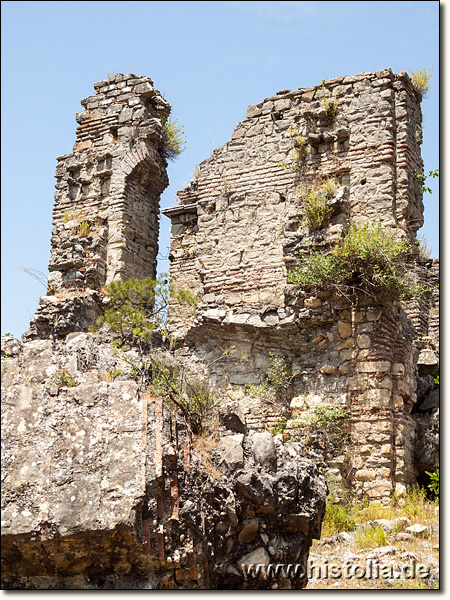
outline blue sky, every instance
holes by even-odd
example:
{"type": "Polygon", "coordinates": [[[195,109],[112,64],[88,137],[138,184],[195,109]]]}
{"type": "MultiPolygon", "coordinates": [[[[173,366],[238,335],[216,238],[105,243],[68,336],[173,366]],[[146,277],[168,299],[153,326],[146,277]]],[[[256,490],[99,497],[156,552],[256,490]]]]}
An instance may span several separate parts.
{"type": "MultiPolygon", "coordinates": [[[[71,152],[76,130],[75,113],[81,110],[80,100],[94,94],[93,83],[114,72],[148,75],[173,106],[172,115],[184,125],[188,149],[168,168],[170,183],[162,198],[162,207],[174,205],[176,192],[191,178],[195,166],[210,155],[210,151],[228,141],[235,126],[244,118],[248,104],[256,103],[282,89],[294,89],[315,85],[326,79],[390,67],[395,72],[423,67],[433,70],[432,91],[422,104],[425,129],[422,150],[426,172],[439,167],[439,1],[385,1],[167,2],[72,2],[2,1],[2,334],[9,332],[19,337],[27,328],[44,288],[19,267],[30,267],[46,273],[49,257],[56,156],[71,152]]],[[[434,257],[439,253],[439,180],[428,181],[434,193],[425,195],[425,224],[420,233],[425,235],[434,257]]],[[[160,253],[165,256],[170,242],[168,218],[161,217],[160,253]]],[[[160,270],[168,270],[167,261],[161,261],[160,270]]]]}

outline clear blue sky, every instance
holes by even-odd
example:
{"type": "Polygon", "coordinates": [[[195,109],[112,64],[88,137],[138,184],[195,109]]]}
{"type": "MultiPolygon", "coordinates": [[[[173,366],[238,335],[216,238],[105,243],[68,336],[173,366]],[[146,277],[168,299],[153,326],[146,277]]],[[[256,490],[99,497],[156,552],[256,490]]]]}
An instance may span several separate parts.
{"type": "MultiPolygon", "coordinates": [[[[92,85],[112,71],[150,76],[172,105],[174,117],[184,124],[188,148],[169,168],[170,185],[162,197],[162,207],[175,205],[175,194],[191,177],[195,166],[210,155],[210,136],[213,149],[227,142],[235,126],[244,118],[248,104],[256,103],[282,89],[294,89],[315,85],[326,79],[389,67],[395,72],[423,66],[433,70],[432,91],[422,103],[425,139],[422,150],[426,171],[439,168],[439,1],[391,1],[161,2],[74,2],[2,1],[2,334],[9,332],[19,337],[26,329],[45,288],[19,268],[26,265],[46,273],[49,257],[56,156],[71,152],[75,137],[75,113],[81,110],[80,100],[95,93],[92,85]]],[[[420,233],[425,235],[434,257],[438,255],[439,200],[437,180],[431,180],[432,195],[425,195],[425,224],[420,233]]],[[[169,219],[161,217],[160,253],[166,255],[169,244],[169,219]]],[[[167,261],[161,261],[160,270],[167,270],[167,261]]]]}

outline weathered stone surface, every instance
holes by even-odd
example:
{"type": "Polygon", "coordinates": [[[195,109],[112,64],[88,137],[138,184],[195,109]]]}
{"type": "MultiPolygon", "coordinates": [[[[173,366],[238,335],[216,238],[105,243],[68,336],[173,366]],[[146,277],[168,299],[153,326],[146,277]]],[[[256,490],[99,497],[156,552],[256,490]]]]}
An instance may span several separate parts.
{"type": "MultiPolygon", "coordinates": [[[[2,383],[5,393],[5,579],[8,587],[117,588],[268,588],[271,582],[261,578],[245,578],[241,567],[256,559],[297,563],[306,557],[312,537],[319,535],[326,489],[307,455],[340,482],[348,481],[355,493],[388,505],[393,490],[400,499],[417,476],[438,466],[438,401],[434,381],[438,371],[439,261],[413,257],[416,282],[434,286],[416,302],[375,306],[363,296],[347,298],[325,290],[303,290],[287,282],[288,271],[299,264],[306,252],[338,243],[353,220],[376,220],[412,242],[423,220],[422,195],[413,175],[423,169],[420,153],[421,106],[407,74],[387,70],[327,81],[308,90],[284,90],[248,109],[246,119],[235,128],[231,140],[200,165],[198,176],[179,195],[180,205],[163,212],[172,219],[171,273],[177,289],[188,289],[199,298],[194,311],[172,302],[170,317],[176,355],[203,372],[208,364],[212,383],[241,385],[241,392],[227,390],[230,401],[222,412],[215,451],[192,451],[194,440],[184,419],[141,386],[152,378],[148,368],[138,386],[133,365],[144,357],[134,348],[119,356],[112,352],[106,330],[98,337],[84,333],[107,305],[103,286],[112,280],[155,275],[159,195],[167,184],[162,126],[171,109],[148,78],[123,75],[95,84],[96,95],[83,100],[73,153],[58,158],[48,295],[43,298],[22,344],[15,339],[2,340],[2,383]],[[327,179],[333,183],[328,216],[320,229],[312,231],[304,220],[304,200],[318,182],[327,179]],[[325,424],[338,410],[346,410],[333,438],[325,424]],[[282,377],[287,380],[274,392],[270,387],[282,377]]],[[[299,575],[291,587],[304,587],[305,579],[299,575]]]]}
{"type": "Polygon", "coordinates": [[[414,536],[418,536],[418,537],[422,536],[428,532],[428,527],[424,525],[420,524],[415,524],[411,526],[410,526],[405,529],[405,532],[413,534],[414,536]]]}
{"type": "MultiPolygon", "coordinates": [[[[48,339],[21,343],[13,337],[2,338],[2,478],[2,583],[4,588],[111,589],[167,589],[250,589],[270,587],[270,582],[245,576],[242,557],[267,548],[277,539],[284,542],[271,558],[292,561],[306,559],[312,539],[319,536],[325,507],[326,485],[316,467],[269,434],[233,434],[220,439],[216,451],[216,466],[226,465],[223,477],[194,452],[194,437],[182,416],[172,412],[162,399],[148,393],[147,388],[133,379],[133,366],[147,359],[135,349],[116,351],[106,334],[71,333],[63,345],[48,339]],[[262,546],[260,533],[266,536],[262,546]]],[[[304,587],[305,577],[293,579],[293,587],[304,587]]]]}
{"type": "Polygon", "coordinates": [[[237,434],[222,438],[216,450],[219,457],[218,459],[219,467],[224,469],[225,473],[229,473],[239,468],[242,468],[244,463],[244,454],[242,444],[244,438],[243,434],[237,434]]]}
{"type": "Polygon", "coordinates": [[[264,432],[262,433],[253,433],[251,436],[252,449],[254,454],[256,463],[268,470],[276,470],[276,452],[272,434],[269,432],[264,432]]]}
{"type": "MultiPolygon", "coordinates": [[[[353,221],[376,220],[413,243],[423,218],[422,194],[413,177],[422,167],[418,132],[422,120],[420,102],[407,75],[386,70],[323,82],[312,88],[281,92],[249,107],[246,117],[236,128],[231,140],[200,164],[197,180],[178,193],[181,209],[188,215],[193,228],[173,237],[171,271],[175,287],[188,289],[209,300],[199,304],[190,319],[174,301],[169,315],[179,346],[184,346],[209,363],[214,382],[241,385],[266,383],[270,365],[269,356],[284,357],[292,366],[292,378],[286,398],[317,398],[326,407],[346,406],[352,413],[349,430],[355,449],[350,461],[354,464],[341,469],[341,476],[355,481],[357,495],[369,494],[385,502],[389,501],[388,485],[366,486],[371,482],[353,480],[356,471],[374,470],[374,482],[413,483],[417,473],[414,464],[415,419],[410,415],[414,406],[417,349],[431,374],[437,375],[438,261],[415,258],[410,264],[418,283],[435,286],[423,299],[401,305],[374,306],[360,294],[352,300],[330,292],[302,289],[287,283],[289,271],[301,263],[303,255],[339,241],[353,221]],[[336,186],[328,201],[329,215],[321,227],[314,231],[305,224],[304,199],[325,178],[336,186]],[[397,462],[392,449],[394,444],[403,455],[397,462]],[[383,423],[384,433],[379,432],[377,423],[383,423]]],[[[276,426],[286,410],[281,407],[268,410],[262,401],[247,421],[250,430],[276,426]]],[[[301,440],[306,421],[297,416],[289,421],[290,434],[301,440]]],[[[176,223],[179,217],[169,210],[162,211],[176,223]]],[[[313,411],[313,406],[305,404],[292,409],[313,411]]]]}
{"type": "Polygon", "coordinates": [[[78,128],[73,153],[59,158],[56,170],[56,184],[48,284],[48,295],[41,299],[38,311],[27,335],[27,340],[52,336],[61,338],[70,331],[85,330],[95,322],[103,307],[96,297],[105,284],[115,279],[140,278],[156,275],[156,259],[158,251],[159,216],[159,197],[168,184],[166,169],[167,164],[162,152],[162,126],[170,112],[170,105],[153,86],[150,78],[130,75],[116,75],[110,79],[107,86],[94,86],[97,93],[81,101],[85,110],[77,114],[78,128]]]}

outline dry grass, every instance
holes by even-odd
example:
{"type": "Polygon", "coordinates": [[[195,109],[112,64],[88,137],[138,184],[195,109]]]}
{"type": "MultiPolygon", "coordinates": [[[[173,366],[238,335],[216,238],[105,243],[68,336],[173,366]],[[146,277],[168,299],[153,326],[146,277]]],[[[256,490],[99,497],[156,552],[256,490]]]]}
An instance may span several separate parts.
{"type": "Polygon", "coordinates": [[[327,508],[322,527],[322,537],[329,537],[344,531],[352,531],[357,522],[362,524],[379,519],[393,520],[403,517],[407,517],[413,522],[422,524],[427,526],[436,521],[438,517],[435,510],[438,504],[427,499],[425,490],[417,487],[411,489],[403,502],[403,507],[393,501],[392,505],[386,506],[373,502],[360,505],[351,502],[335,504],[332,500],[327,502],[327,508]]]}
{"type": "Polygon", "coordinates": [[[220,438],[219,437],[217,422],[211,421],[205,430],[201,433],[193,437],[193,451],[199,458],[202,465],[210,476],[217,480],[223,479],[223,476],[211,460],[211,451],[217,447],[220,438]]]}
{"type": "Polygon", "coordinates": [[[418,70],[411,69],[411,76],[410,74],[412,84],[416,92],[423,98],[425,98],[431,88],[430,87],[429,83],[433,74],[425,67],[424,69],[416,69],[418,70]]]}

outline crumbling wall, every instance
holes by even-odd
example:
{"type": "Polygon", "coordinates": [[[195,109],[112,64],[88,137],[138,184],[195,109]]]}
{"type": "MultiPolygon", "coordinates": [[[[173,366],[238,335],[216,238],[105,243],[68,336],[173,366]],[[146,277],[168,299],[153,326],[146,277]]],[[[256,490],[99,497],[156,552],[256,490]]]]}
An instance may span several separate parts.
{"type": "Polygon", "coordinates": [[[155,277],[159,227],[159,197],[168,184],[166,164],[160,153],[163,137],[162,125],[170,114],[170,105],[153,86],[153,80],[129,74],[94,83],[96,94],[81,101],[84,110],[76,114],[78,124],[73,153],[58,157],[47,296],[42,298],[36,315],[30,326],[28,338],[62,337],[72,331],[86,330],[101,313],[102,301],[99,292],[105,284],[117,279],[155,277]]]}
{"type": "Polygon", "coordinates": [[[48,339],[21,343],[13,337],[2,338],[2,587],[6,589],[240,589],[301,588],[306,585],[306,569],[287,579],[247,577],[247,566],[279,562],[305,565],[313,537],[318,539],[325,508],[326,485],[316,466],[272,434],[247,431],[245,419],[231,418],[207,454],[207,459],[202,458],[201,440],[194,437],[184,418],[133,378],[133,367],[149,359],[132,348],[118,353],[107,334],[70,334],[64,346],[48,339]]]}
{"type": "MultiPolygon", "coordinates": [[[[236,127],[229,142],[214,151],[213,156],[201,163],[198,176],[179,194],[180,206],[162,211],[172,219],[171,272],[178,286],[198,292],[214,305],[213,295],[222,297],[226,307],[239,309],[244,305],[263,313],[269,307],[283,307],[287,265],[294,265],[299,252],[339,238],[349,219],[372,219],[397,230],[412,241],[423,222],[422,193],[414,174],[423,170],[420,154],[421,111],[419,102],[406,73],[395,75],[388,69],[377,73],[372,72],[329,80],[313,88],[282,92],[248,108],[247,118],[236,127]],[[327,177],[335,182],[334,214],[324,230],[311,235],[302,224],[302,199],[307,191],[327,177]]],[[[189,325],[173,311],[173,326],[184,337],[189,325]]]]}
{"type": "MultiPolygon", "coordinates": [[[[415,174],[424,171],[420,153],[422,119],[419,99],[406,72],[394,74],[389,69],[325,81],[311,89],[284,90],[248,109],[246,119],[236,127],[230,140],[200,165],[199,174],[179,195],[180,205],[162,212],[172,219],[171,272],[175,286],[195,292],[199,299],[192,317],[173,302],[170,323],[181,348],[187,348],[209,364],[213,380],[219,383],[243,384],[263,382],[271,353],[285,357],[293,366],[292,394],[295,406],[312,397],[328,406],[351,408],[352,461],[341,461],[340,476],[349,480],[357,491],[387,503],[394,490],[401,496],[417,474],[412,463],[416,427],[410,413],[415,400],[415,335],[400,306],[369,307],[362,297],[355,303],[322,291],[313,297],[286,283],[288,270],[299,264],[304,253],[329,246],[340,239],[351,221],[375,220],[413,243],[423,220],[422,193],[415,174]],[[305,195],[328,180],[334,186],[330,216],[319,230],[313,231],[305,225],[303,214],[305,195]]],[[[254,427],[263,427],[286,415],[286,407],[269,407],[262,404],[253,416],[254,427]]]]}

